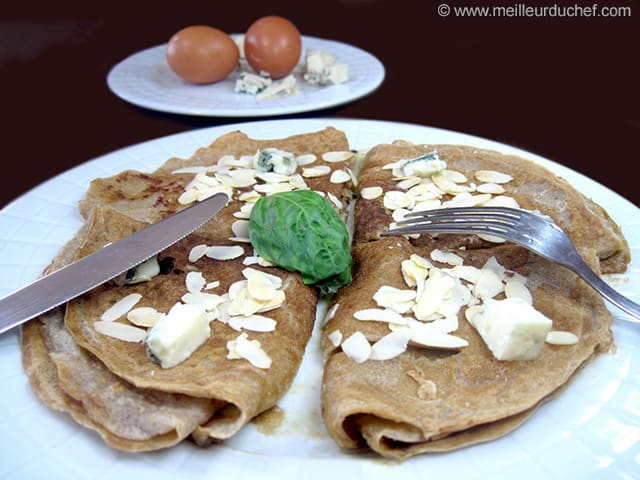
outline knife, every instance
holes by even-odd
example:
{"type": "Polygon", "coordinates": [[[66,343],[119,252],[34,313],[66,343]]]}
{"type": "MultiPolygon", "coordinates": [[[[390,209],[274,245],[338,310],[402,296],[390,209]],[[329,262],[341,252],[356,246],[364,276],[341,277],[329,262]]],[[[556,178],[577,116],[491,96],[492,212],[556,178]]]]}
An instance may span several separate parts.
{"type": "Polygon", "coordinates": [[[223,193],[219,193],[184,209],[113,243],[60,269],[48,274],[0,299],[0,334],[76,297],[142,263],[199,228],[216,215],[228,202],[228,196],[223,193]]]}

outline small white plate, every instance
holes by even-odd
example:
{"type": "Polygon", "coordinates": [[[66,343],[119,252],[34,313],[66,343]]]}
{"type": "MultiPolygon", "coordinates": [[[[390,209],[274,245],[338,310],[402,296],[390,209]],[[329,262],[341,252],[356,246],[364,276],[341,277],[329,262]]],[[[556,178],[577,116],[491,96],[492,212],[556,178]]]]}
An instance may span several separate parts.
{"type": "MultiPolygon", "coordinates": [[[[533,414],[521,427],[500,439],[448,453],[423,455],[398,463],[371,456],[341,452],[328,435],[321,420],[320,392],[322,363],[318,322],[292,386],[278,404],[284,412],[283,423],[269,433],[262,433],[251,423],[231,440],[202,449],[187,441],[169,449],[153,453],[127,454],[107,448],[96,433],[77,424],[68,416],[46,408],[33,393],[22,368],[18,331],[12,331],[0,336],[0,459],[0,479],[46,478],[50,480],[74,478],[106,480],[124,478],[164,480],[202,480],[207,478],[276,480],[281,479],[321,480],[344,478],[355,480],[378,480],[423,478],[472,480],[582,479],[639,478],[640,466],[640,327],[622,320],[623,314],[612,307],[616,354],[602,354],[586,364],[559,394],[533,414]]],[[[549,168],[604,207],[623,230],[631,248],[633,258],[627,273],[606,278],[614,287],[637,301],[640,294],[640,209],[603,185],[559,164],[513,147],[474,136],[417,125],[366,120],[318,118],[314,119],[257,121],[189,131],[130,146],[84,163],[45,182],[0,210],[0,297],[34,280],[63,244],[73,236],[82,223],[77,204],[93,178],[112,175],[128,168],[151,172],[172,156],[185,158],[223,134],[239,129],[254,138],[272,139],[334,126],[347,134],[351,148],[359,149],[399,139],[422,143],[466,144],[522,156],[549,168]]]]}
{"type": "MultiPolygon", "coordinates": [[[[303,36],[301,61],[294,71],[299,91],[298,95],[274,99],[259,99],[254,95],[234,92],[235,83],[240,74],[240,68],[233,72],[225,79],[214,84],[202,85],[191,84],[178,77],[168,66],[165,56],[166,45],[156,46],[131,55],[113,67],[107,77],[107,83],[112,92],[124,100],[136,105],[158,111],[198,116],[225,117],[259,117],[283,115],[325,109],[353,101],[369,94],[379,87],[385,76],[384,66],[375,56],[359,48],[344,43],[312,37],[303,36]],[[336,63],[346,63],[349,68],[349,80],[342,84],[320,87],[307,84],[302,77],[306,49],[316,49],[331,52],[336,58],[336,63]]],[[[251,71],[247,65],[244,71],[251,71]]]]}

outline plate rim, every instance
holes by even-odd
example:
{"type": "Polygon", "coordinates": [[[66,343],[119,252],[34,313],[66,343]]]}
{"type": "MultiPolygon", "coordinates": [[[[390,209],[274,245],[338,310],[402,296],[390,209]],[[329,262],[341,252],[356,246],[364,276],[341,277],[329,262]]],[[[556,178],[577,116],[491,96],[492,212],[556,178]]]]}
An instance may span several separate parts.
{"type": "MultiPolygon", "coordinates": [[[[126,155],[133,150],[140,149],[157,144],[170,145],[180,138],[189,139],[186,143],[193,144],[199,143],[196,148],[206,145],[200,141],[209,135],[211,142],[214,135],[219,135],[235,129],[244,129],[249,130],[248,134],[261,133],[261,126],[265,125],[264,131],[270,131],[277,130],[285,125],[292,131],[302,132],[325,126],[334,126],[339,129],[344,129],[350,126],[358,130],[365,130],[375,124],[381,129],[391,127],[416,129],[431,133],[437,136],[450,134],[457,138],[467,139],[471,141],[479,140],[482,145],[490,145],[503,146],[504,150],[523,153],[525,157],[536,161],[543,160],[543,165],[547,166],[547,161],[552,167],[552,171],[567,171],[582,178],[589,184],[599,185],[601,189],[614,196],[616,202],[622,202],[628,204],[636,214],[640,211],[637,207],[620,195],[594,180],[576,171],[548,159],[514,146],[482,137],[445,129],[418,124],[393,121],[350,118],[332,118],[325,117],[298,120],[276,119],[250,122],[232,123],[227,125],[207,127],[170,134],[123,147],[93,158],[53,177],[20,196],[16,200],[0,211],[0,224],[6,217],[14,215],[24,201],[34,195],[41,196],[41,190],[46,190],[52,185],[63,180],[67,177],[83,174],[84,169],[89,169],[103,162],[109,162],[114,158],[126,155]]],[[[417,475],[420,469],[427,467],[431,464],[436,469],[446,461],[447,454],[440,456],[419,456],[398,466],[389,464],[379,460],[363,459],[358,458],[354,465],[349,461],[352,459],[341,456],[330,463],[329,470],[346,474],[353,474],[355,478],[372,479],[383,478],[390,473],[400,474],[405,473],[413,473],[417,475]]],[[[327,466],[326,458],[301,459],[288,457],[278,458],[276,462],[269,462],[267,457],[259,455],[255,465],[249,463],[255,458],[251,454],[229,448],[224,448],[224,452],[230,452],[217,466],[224,469],[232,469],[237,461],[243,471],[256,473],[261,468],[267,469],[273,463],[282,463],[271,472],[280,473],[290,473],[295,472],[304,478],[323,478],[321,473],[300,474],[300,468],[299,463],[309,460],[314,467],[323,468],[327,466]]],[[[124,455],[117,453],[109,452],[108,456],[118,463],[110,472],[114,477],[124,469],[131,468],[130,473],[135,472],[137,467],[145,470],[149,468],[153,469],[154,456],[146,456],[141,459],[124,455]]],[[[473,463],[475,456],[491,452],[490,444],[461,451],[460,455],[473,463]]],[[[635,336],[639,339],[637,330],[628,329],[625,325],[614,325],[614,334],[620,332],[630,334],[631,339],[635,336]]],[[[11,339],[0,338],[0,347],[11,347],[11,339]]],[[[63,450],[59,449],[50,454],[56,457],[66,458],[63,450]]],[[[171,458],[174,454],[184,464],[181,451],[174,453],[167,453],[167,458],[171,458]]],[[[508,471],[501,471],[493,478],[509,478],[508,471]]],[[[44,409],[44,414],[53,417],[53,413],[43,406],[35,408],[39,411],[44,409]]],[[[636,395],[640,395],[637,387],[628,382],[627,389],[634,388],[636,395]]],[[[553,412],[553,407],[545,406],[545,410],[553,412]]],[[[484,478],[481,476],[469,475],[469,478],[484,478]]],[[[532,418],[524,426],[536,420],[532,418]]],[[[72,441],[75,446],[81,440],[72,441]]],[[[363,148],[363,145],[354,145],[354,147],[363,148]]],[[[63,423],[72,422],[64,418],[63,423]]],[[[609,473],[604,469],[599,473],[609,473]]],[[[639,432],[640,423],[636,420],[639,432]]],[[[78,429],[76,425],[71,423],[72,427],[78,429]]],[[[216,461],[212,460],[212,465],[216,465],[216,461]]],[[[349,132],[346,133],[351,143],[349,132]]],[[[288,130],[285,135],[292,134],[288,130]]],[[[153,151],[151,155],[159,155],[153,151]]],[[[172,478],[168,473],[166,478],[172,478]]],[[[82,438],[86,435],[75,436],[82,438]]],[[[622,352],[630,355],[634,353],[622,352]]],[[[600,362],[600,357],[595,360],[600,362]]],[[[198,475],[193,474],[193,479],[198,475]]],[[[105,477],[112,478],[109,474],[105,477]]],[[[185,476],[192,478],[189,474],[185,476]]],[[[189,453],[187,457],[193,454],[189,453]]]]}

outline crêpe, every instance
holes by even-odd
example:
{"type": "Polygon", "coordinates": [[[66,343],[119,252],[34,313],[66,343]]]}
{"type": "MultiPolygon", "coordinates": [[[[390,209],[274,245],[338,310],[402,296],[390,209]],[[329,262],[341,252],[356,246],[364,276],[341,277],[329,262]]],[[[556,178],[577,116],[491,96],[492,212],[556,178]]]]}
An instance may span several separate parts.
{"type": "MultiPolygon", "coordinates": [[[[371,186],[381,186],[385,191],[399,190],[397,181],[385,166],[401,159],[411,159],[429,152],[437,151],[440,158],[446,162],[448,169],[462,173],[468,180],[467,184],[480,183],[473,173],[480,170],[491,170],[510,175],[514,178],[510,182],[500,185],[505,189],[504,195],[514,198],[521,208],[537,211],[549,216],[570,236],[585,260],[599,273],[609,273],[624,272],[630,260],[628,245],[619,227],[602,207],[571,186],[567,181],[540,165],[520,157],[468,146],[446,145],[418,145],[405,142],[397,142],[393,144],[382,144],[370,149],[364,161],[364,167],[359,167],[359,191],[371,186]]],[[[381,232],[388,229],[391,218],[390,212],[382,204],[382,197],[369,200],[359,197],[355,211],[355,242],[377,240],[381,232]]],[[[450,247],[465,245],[470,248],[475,245],[487,246],[487,242],[478,242],[478,237],[448,237],[450,247]]],[[[423,236],[417,243],[431,241],[427,236],[423,236]]]]}
{"type": "MultiPolygon", "coordinates": [[[[416,145],[404,142],[373,147],[359,167],[358,194],[355,207],[354,258],[353,283],[339,292],[334,299],[323,335],[325,362],[322,391],[322,413],[327,430],[340,446],[349,450],[372,450],[386,457],[402,459],[426,452],[445,451],[493,439],[508,433],[527,419],[540,404],[558,392],[584,363],[597,353],[614,350],[610,314],[600,296],[572,273],[518,246],[470,235],[422,235],[409,238],[379,236],[392,224],[395,205],[384,194],[390,191],[405,192],[415,185],[386,166],[404,159],[412,159],[435,150],[448,169],[462,173],[448,176],[477,193],[474,171],[487,170],[512,176],[501,188],[490,187],[500,202],[508,203],[515,199],[520,207],[538,211],[550,216],[567,231],[586,260],[599,272],[622,272],[630,259],[628,247],[619,229],[603,209],[547,170],[521,158],[463,146],[437,145],[416,145]],[[409,344],[405,352],[387,360],[357,360],[343,351],[340,342],[359,331],[372,345],[390,332],[386,322],[357,320],[354,313],[379,307],[373,296],[383,286],[407,289],[400,263],[415,254],[428,259],[437,267],[452,267],[431,259],[434,249],[464,258],[464,264],[481,268],[491,256],[508,270],[524,277],[535,308],[553,320],[553,330],[572,332],[578,337],[578,343],[570,346],[544,345],[538,358],[526,361],[498,361],[460,310],[455,335],[467,341],[468,347],[450,350],[409,344]]],[[[442,207],[455,196],[459,187],[451,187],[452,193],[444,193],[438,200],[442,207]]],[[[407,199],[398,194],[399,202],[407,199]]]]}
{"type": "MultiPolygon", "coordinates": [[[[245,202],[238,197],[252,189],[250,185],[234,190],[231,201],[215,219],[197,232],[160,254],[160,261],[171,268],[149,282],[127,286],[106,284],[71,302],[62,309],[24,326],[22,340],[24,363],[35,391],[47,405],[71,414],[76,421],[99,432],[107,444],[122,450],[139,451],[168,447],[190,435],[199,444],[229,438],[256,415],[274,405],[287,389],[298,367],[314,321],[317,293],[313,287],[303,285],[299,276],[274,267],[250,266],[282,278],[286,299],[282,307],[263,314],[277,321],[275,332],[249,332],[250,338],[258,339],[273,363],[269,369],[256,368],[244,359],[228,359],[227,343],[240,333],[224,323],[213,321],[211,338],[184,362],[170,369],[163,369],[150,359],[143,344],[127,342],[98,333],[93,325],[107,307],[126,294],[137,292],[142,294],[141,306],[150,306],[165,311],[186,292],[185,273],[198,270],[210,281],[219,281],[218,293],[226,291],[231,283],[241,279],[245,259],[253,254],[250,244],[234,238],[233,224],[243,218],[237,214],[245,202]],[[226,261],[203,258],[193,263],[186,259],[194,245],[233,245],[242,247],[242,257],[226,261]],[[66,311],[65,326],[61,321],[66,311]]],[[[186,159],[173,158],[154,173],[127,171],[113,177],[94,180],[79,206],[87,222],[76,236],[61,252],[49,269],[58,268],[146,225],[185,207],[178,199],[194,179],[194,168],[215,166],[220,159],[255,154],[258,148],[279,148],[297,155],[306,155],[305,168],[323,167],[321,175],[304,175],[306,186],[326,195],[343,218],[351,195],[352,180],[330,181],[330,172],[340,169],[347,173],[349,151],[344,133],[328,128],[322,131],[275,140],[253,140],[238,131],[225,135],[186,159]],[[321,157],[327,152],[339,152],[327,161],[321,157]],[[186,173],[173,173],[184,168],[193,169],[186,173]]]]}
{"type": "MultiPolygon", "coordinates": [[[[282,279],[286,300],[283,306],[262,314],[276,320],[277,326],[273,332],[249,333],[259,340],[274,364],[266,370],[252,366],[246,360],[228,360],[227,342],[234,340],[240,333],[221,321],[212,321],[210,338],[186,360],[173,368],[162,368],[150,359],[145,344],[123,341],[97,332],[93,325],[108,308],[122,298],[132,293],[142,294],[139,307],[152,307],[161,312],[166,312],[186,294],[185,277],[187,272],[197,270],[209,281],[217,281],[221,284],[210,292],[222,294],[227,291],[232,283],[243,279],[243,260],[247,255],[224,261],[203,258],[194,263],[188,260],[191,249],[205,241],[195,233],[158,254],[158,263],[163,264],[170,260],[171,270],[146,282],[130,285],[105,284],[67,303],[65,325],[78,345],[94,355],[115,374],[140,388],[181,394],[224,402],[228,407],[204,427],[216,439],[228,438],[257,414],[273,406],[288,388],[297,370],[313,326],[317,296],[315,289],[304,285],[299,275],[270,267],[254,266],[282,279]]],[[[86,241],[78,254],[86,255],[138,227],[139,223],[113,210],[107,208],[98,210],[86,241]]],[[[247,253],[251,253],[251,246],[246,246],[247,253]]]]}
{"type": "Polygon", "coordinates": [[[354,279],[352,284],[339,292],[334,300],[337,310],[325,328],[324,347],[326,359],[322,392],[323,414],[328,430],[340,446],[350,449],[371,448],[383,456],[403,458],[427,451],[440,451],[488,440],[504,434],[516,427],[530,415],[532,409],[562,386],[592,354],[611,349],[610,315],[598,294],[566,270],[518,247],[504,246],[458,252],[468,265],[481,266],[493,255],[503,266],[527,276],[536,308],[552,318],[554,329],[573,332],[580,338],[578,344],[570,347],[545,345],[539,357],[533,361],[497,361],[482,339],[466,320],[461,319],[456,335],[467,340],[470,345],[458,352],[412,347],[398,357],[383,361],[368,360],[359,364],[334,347],[327,336],[338,329],[344,338],[360,330],[372,344],[390,331],[382,322],[355,320],[355,311],[377,307],[372,295],[383,285],[406,289],[399,264],[414,253],[429,258],[430,247],[416,247],[404,238],[389,238],[382,240],[358,244],[354,248],[354,279]],[[433,382],[436,390],[432,399],[420,396],[420,388],[425,381],[433,382]]]}
{"type": "MultiPolygon", "coordinates": [[[[86,217],[95,205],[106,205],[133,218],[147,222],[153,222],[185,207],[177,201],[185,188],[194,178],[194,173],[181,173],[185,168],[210,167],[217,164],[221,158],[229,156],[239,158],[256,154],[259,149],[274,148],[281,149],[297,155],[314,155],[317,159],[304,167],[326,166],[332,170],[343,169],[349,165],[348,159],[329,163],[321,160],[325,152],[347,152],[350,148],[344,132],[329,127],[321,131],[291,136],[283,139],[263,140],[252,139],[242,132],[234,131],[217,138],[209,146],[200,148],[191,156],[185,159],[174,157],[152,173],[127,170],[111,177],[94,179],[80,203],[80,212],[86,217]]],[[[237,196],[253,188],[249,186],[234,189],[235,194],[228,206],[216,215],[217,222],[200,232],[205,237],[216,240],[226,239],[233,235],[231,226],[242,203],[237,196]]],[[[308,187],[314,190],[331,193],[339,204],[336,208],[344,217],[347,205],[352,197],[351,182],[332,183],[329,174],[315,177],[304,177],[308,187]]]]}
{"type": "MultiPolygon", "coordinates": [[[[59,307],[24,325],[21,330],[21,340],[24,368],[32,387],[41,400],[52,409],[68,413],[80,424],[97,431],[108,445],[121,450],[134,451],[145,451],[169,447],[188,437],[197,426],[208,421],[219,405],[209,399],[193,398],[182,395],[139,389],[115,375],[92,355],[77,346],[64,325],[64,307],[59,307]]],[[[90,223],[88,222],[62,249],[46,271],[53,271],[71,262],[84,242],[90,223]]]]}

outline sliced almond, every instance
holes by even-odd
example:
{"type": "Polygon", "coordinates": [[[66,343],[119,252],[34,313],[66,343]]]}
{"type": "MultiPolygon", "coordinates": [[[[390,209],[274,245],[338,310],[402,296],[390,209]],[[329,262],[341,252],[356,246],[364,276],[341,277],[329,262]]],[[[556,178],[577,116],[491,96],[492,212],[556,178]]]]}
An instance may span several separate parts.
{"type": "Polygon", "coordinates": [[[227,342],[227,348],[228,352],[227,357],[229,359],[238,359],[243,358],[249,361],[254,366],[258,368],[265,369],[270,368],[272,361],[268,354],[263,350],[259,341],[257,340],[249,340],[247,333],[242,333],[234,340],[227,342]]]}
{"type": "Polygon", "coordinates": [[[195,262],[204,256],[206,252],[209,247],[205,244],[201,244],[193,247],[190,251],[189,255],[188,260],[193,263],[195,262]]]}
{"type": "Polygon", "coordinates": [[[345,355],[357,363],[362,363],[370,357],[371,353],[371,346],[363,333],[357,331],[342,342],[341,347],[345,355]]]}
{"type": "Polygon", "coordinates": [[[261,301],[267,301],[272,299],[276,294],[276,288],[268,277],[260,271],[251,269],[244,269],[250,272],[247,276],[247,289],[250,296],[255,299],[261,301]]]}
{"type": "Polygon", "coordinates": [[[345,183],[350,181],[351,180],[351,176],[347,171],[343,170],[336,170],[334,171],[333,171],[330,177],[330,182],[336,184],[345,183]]]}
{"type": "Polygon", "coordinates": [[[498,195],[504,193],[505,189],[501,185],[494,183],[488,182],[490,183],[483,183],[477,186],[476,189],[479,193],[485,193],[498,195]]]}
{"type": "Polygon", "coordinates": [[[185,281],[186,287],[188,292],[193,292],[191,293],[199,292],[203,289],[206,284],[206,281],[201,272],[194,271],[186,273],[185,281]]]}
{"type": "Polygon", "coordinates": [[[141,342],[146,338],[147,332],[145,329],[140,328],[130,325],[112,321],[95,321],[93,324],[94,328],[97,332],[120,340],[137,343],[141,342]]]}
{"type": "Polygon", "coordinates": [[[363,321],[378,321],[402,325],[406,325],[407,321],[403,316],[393,310],[387,308],[383,309],[377,309],[373,308],[371,309],[364,309],[355,312],[353,316],[357,319],[363,321]]]}
{"type": "Polygon", "coordinates": [[[237,241],[244,241],[249,242],[249,220],[236,220],[232,225],[232,230],[234,234],[233,239],[237,241]]]}
{"type": "Polygon", "coordinates": [[[392,190],[385,193],[383,201],[383,205],[387,208],[391,210],[395,210],[400,208],[405,209],[412,209],[415,204],[415,198],[405,192],[394,190],[392,190]]]}
{"type": "Polygon", "coordinates": [[[331,152],[326,152],[322,154],[322,159],[327,162],[332,163],[342,162],[350,159],[354,155],[353,152],[347,151],[329,151],[331,152]]]}
{"type": "Polygon", "coordinates": [[[303,166],[308,165],[316,161],[317,159],[316,155],[314,154],[304,154],[296,157],[296,161],[299,166],[303,166]]]}
{"type": "Polygon", "coordinates": [[[383,188],[379,186],[370,186],[372,187],[367,187],[363,188],[360,192],[362,198],[368,200],[372,200],[380,197],[383,193],[383,188]]]}
{"type": "Polygon", "coordinates": [[[404,290],[389,286],[381,286],[374,295],[373,298],[378,306],[390,308],[399,313],[405,313],[409,311],[413,305],[416,297],[416,292],[410,289],[404,290]]]}
{"type": "Polygon", "coordinates": [[[181,297],[181,299],[184,303],[200,307],[204,310],[210,311],[213,310],[221,304],[224,300],[223,296],[211,293],[201,292],[188,292],[181,297]]]}
{"type": "Polygon", "coordinates": [[[334,331],[330,333],[327,337],[334,347],[339,347],[342,341],[342,334],[340,330],[334,330],[334,331]]]}
{"type": "Polygon", "coordinates": [[[150,307],[138,307],[133,309],[128,312],[126,317],[128,321],[137,326],[142,327],[151,327],[155,325],[160,319],[164,314],[160,312],[154,308],[150,307]]]}
{"type": "Polygon", "coordinates": [[[474,174],[475,178],[480,182],[487,183],[504,184],[510,182],[514,178],[510,175],[498,171],[490,170],[477,170],[474,174]]]}
{"type": "Polygon", "coordinates": [[[552,345],[567,346],[573,345],[577,344],[579,340],[577,336],[571,332],[565,331],[555,331],[551,330],[553,331],[549,331],[546,337],[545,342],[552,345]]]}
{"type": "Polygon", "coordinates": [[[474,294],[477,298],[482,299],[492,298],[504,291],[504,285],[501,278],[494,270],[482,268],[475,286],[474,294]]]}
{"type": "Polygon", "coordinates": [[[228,325],[238,331],[243,329],[258,332],[269,332],[275,330],[277,322],[273,319],[265,316],[254,314],[255,315],[243,316],[233,316],[228,319],[228,325]]]}
{"type": "Polygon", "coordinates": [[[463,258],[456,254],[452,252],[446,252],[439,249],[435,249],[431,251],[430,256],[432,260],[437,262],[444,263],[454,266],[458,266],[463,264],[463,258]]]}
{"type": "Polygon", "coordinates": [[[244,253],[244,250],[241,246],[235,245],[231,246],[209,246],[206,251],[205,255],[210,258],[217,260],[229,260],[241,257],[244,253]]]}
{"type": "Polygon", "coordinates": [[[137,293],[133,293],[124,297],[115,303],[109,308],[101,315],[100,320],[107,322],[111,322],[123,316],[130,310],[139,302],[142,297],[143,296],[137,293]]]}
{"type": "Polygon", "coordinates": [[[409,328],[405,327],[406,328],[399,328],[386,335],[376,342],[371,347],[370,360],[388,360],[396,357],[405,352],[411,335],[409,328]]]}
{"type": "Polygon", "coordinates": [[[533,302],[532,296],[526,285],[522,281],[518,279],[510,278],[505,281],[505,286],[504,290],[507,298],[519,298],[525,301],[530,304],[534,303],[533,302]]]}
{"type": "Polygon", "coordinates": [[[326,165],[320,165],[313,167],[304,167],[302,171],[302,176],[306,178],[314,178],[323,176],[327,175],[331,172],[331,168],[326,165]]]}

